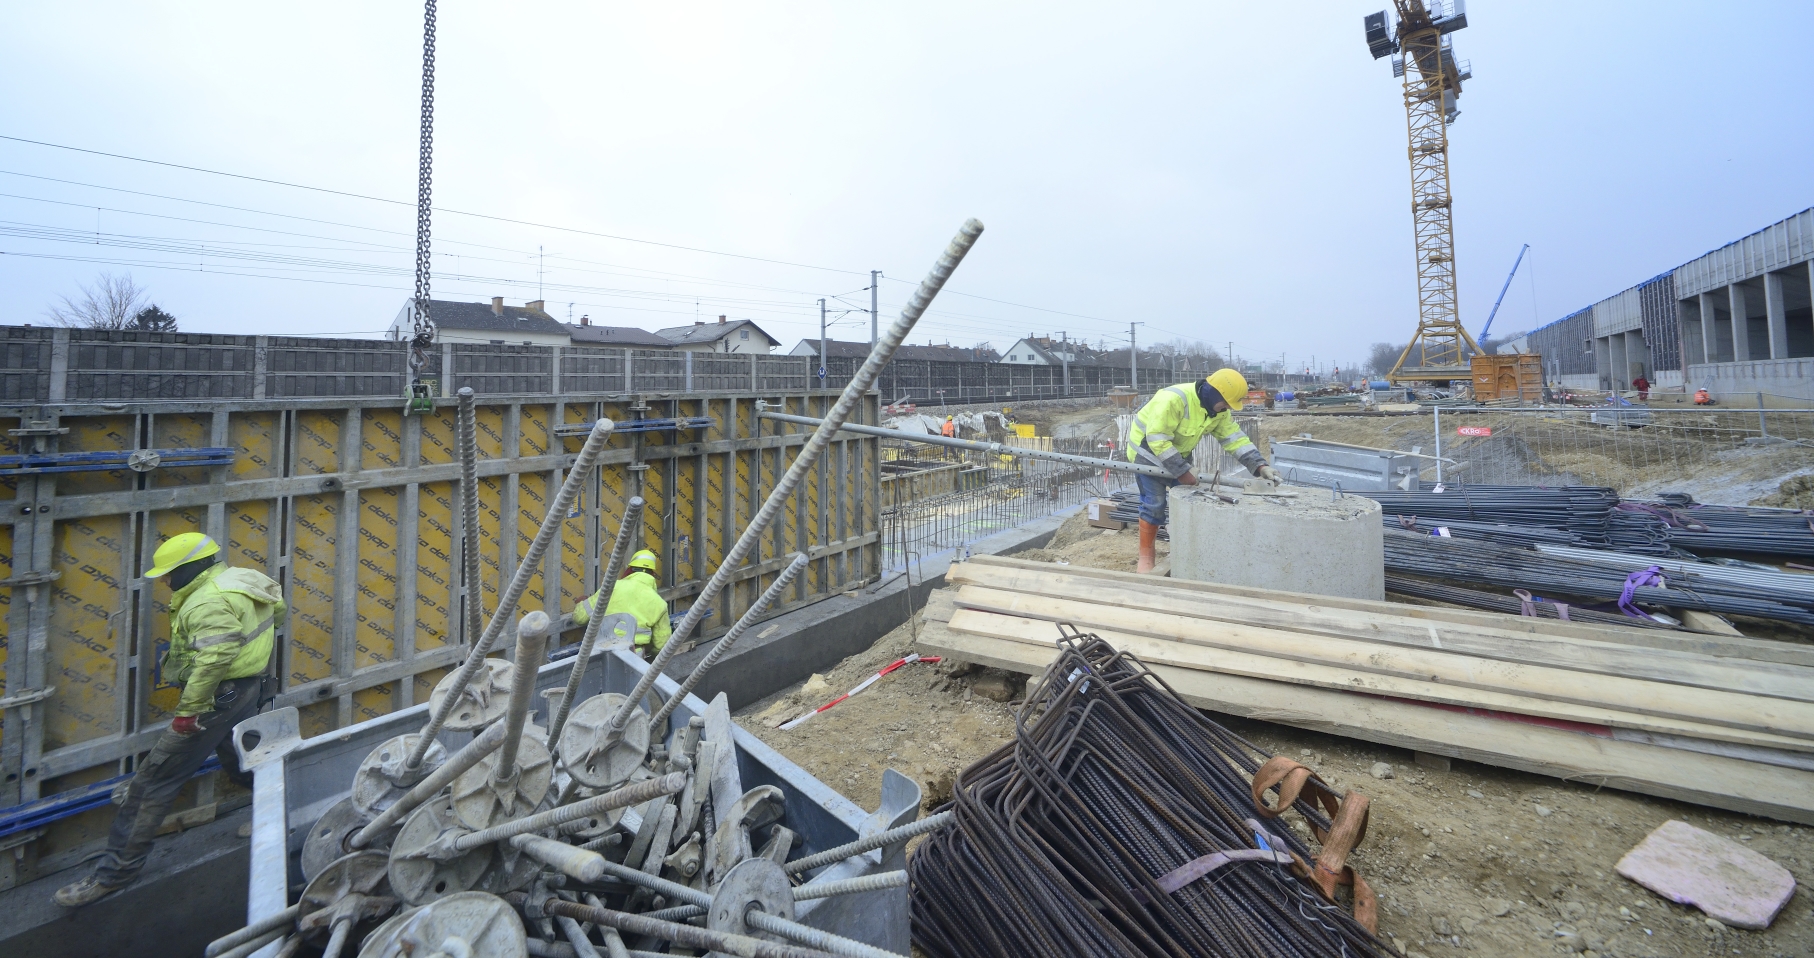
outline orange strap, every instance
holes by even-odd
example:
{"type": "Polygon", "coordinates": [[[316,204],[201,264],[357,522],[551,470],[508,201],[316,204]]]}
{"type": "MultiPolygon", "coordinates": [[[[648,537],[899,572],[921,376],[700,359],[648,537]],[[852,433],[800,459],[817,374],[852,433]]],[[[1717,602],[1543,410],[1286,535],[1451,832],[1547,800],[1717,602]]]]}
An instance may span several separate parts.
{"type": "Polygon", "coordinates": [[[1377,896],[1345,860],[1365,837],[1369,815],[1369,798],[1352,791],[1344,798],[1307,767],[1282,755],[1268,760],[1255,775],[1252,788],[1252,800],[1259,814],[1267,819],[1277,817],[1298,800],[1307,785],[1311,790],[1310,799],[1322,807],[1331,819],[1331,826],[1324,830],[1311,823],[1312,832],[1322,847],[1306,877],[1332,903],[1337,885],[1352,885],[1354,893],[1354,917],[1371,933],[1377,933],[1377,896]],[[1276,786],[1280,792],[1277,806],[1268,806],[1263,793],[1276,786]]]}

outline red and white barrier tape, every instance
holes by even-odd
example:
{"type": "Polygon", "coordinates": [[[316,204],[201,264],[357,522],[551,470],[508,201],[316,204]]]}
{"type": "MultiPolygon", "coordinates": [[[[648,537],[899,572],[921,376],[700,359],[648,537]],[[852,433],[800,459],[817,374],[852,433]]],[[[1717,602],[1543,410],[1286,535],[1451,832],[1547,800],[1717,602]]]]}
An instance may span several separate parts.
{"type": "Polygon", "coordinates": [[[930,664],[942,661],[940,656],[923,657],[916,652],[896,661],[867,678],[849,691],[825,704],[779,726],[779,730],[791,730],[816,715],[825,711],[868,688],[888,674],[905,665],[917,662],[930,664]]]}

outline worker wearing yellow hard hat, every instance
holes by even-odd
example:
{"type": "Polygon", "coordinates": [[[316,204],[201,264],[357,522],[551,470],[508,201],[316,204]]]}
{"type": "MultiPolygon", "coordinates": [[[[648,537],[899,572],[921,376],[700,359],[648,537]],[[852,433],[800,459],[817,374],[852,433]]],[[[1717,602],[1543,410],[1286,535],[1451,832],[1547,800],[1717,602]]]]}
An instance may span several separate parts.
{"type": "Polygon", "coordinates": [[[288,614],[280,585],[260,572],[221,564],[219,543],[198,531],[172,536],[156,549],[145,579],[167,579],[173,591],[168,602],[170,635],[168,650],[158,667],[162,681],[183,687],[170,727],[161,734],[117,799],[120,806],[94,873],[61,889],[53,896],[56,904],[72,908],[90,904],[133,882],[145,865],[156,833],[180,791],[212,754],[218,755],[224,772],[239,785],[251,788],[250,776],[241,771],[231,740],[231,729],[276,696],[277,684],[273,666],[276,634],[288,614]]]}
{"type": "Polygon", "coordinates": [[[1230,415],[1243,407],[1249,389],[1245,378],[1235,369],[1223,368],[1198,381],[1161,388],[1134,416],[1129,434],[1127,459],[1164,469],[1171,478],[1136,474],[1140,500],[1138,572],[1149,573],[1156,563],[1156,541],[1158,529],[1167,522],[1167,493],[1175,485],[1195,485],[1197,481],[1188,458],[1204,434],[1213,435],[1227,453],[1235,456],[1252,474],[1278,484],[1280,477],[1230,415]]]}
{"type": "MultiPolygon", "coordinates": [[[[659,560],[653,551],[644,549],[631,556],[611,592],[605,611],[606,615],[628,613],[636,619],[637,625],[633,645],[646,660],[667,643],[671,633],[667,600],[660,596],[656,576],[659,571],[659,560]]],[[[598,602],[605,589],[599,590],[572,609],[572,620],[575,626],[585,626],[596,611],[598,602]]],[[[622,640],[630,637],[620,629],[615,638],[622,640]]]]}

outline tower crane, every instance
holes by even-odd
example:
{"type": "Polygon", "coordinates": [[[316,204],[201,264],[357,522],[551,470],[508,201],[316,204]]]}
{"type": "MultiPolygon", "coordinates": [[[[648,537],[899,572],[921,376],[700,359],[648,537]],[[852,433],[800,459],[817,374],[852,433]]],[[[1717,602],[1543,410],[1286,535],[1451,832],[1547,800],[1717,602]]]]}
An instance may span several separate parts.
{"type": "Polygon", "coordinates": [[[1366,39],[1374,60],[1390,56],[1395,77],[1402,78],[1406,111],[1419,303],[1419,328],[1386,377],[1391,383],[1469,380],[1468,353],[1480,353],[1479,345],[1460,323],[1457,305],[1447,127],[1460,115],[1457,104],[1463,81],[1472,77],[1468,62],[1456,60],[1449,35],[1467,26],[1464,0],[1394,0],[1397,17],[1389,29],[1386,10],[1363,17],[1366,39]],[[1415,350],[1418,362],[1410,362],[1415,350]]]}

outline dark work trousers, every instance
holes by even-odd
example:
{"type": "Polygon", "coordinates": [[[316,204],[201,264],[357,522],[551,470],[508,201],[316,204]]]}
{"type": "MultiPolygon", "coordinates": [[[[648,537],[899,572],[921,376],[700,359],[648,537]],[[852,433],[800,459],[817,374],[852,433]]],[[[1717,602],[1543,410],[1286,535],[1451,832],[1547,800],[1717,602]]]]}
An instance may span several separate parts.
{"type": "Polygon", "coordinates": [[[218,685],[213,710],[197,716],[201,729],[189,735],[166,729],[145,757],[128,785],[127,793],[109,833],[107,847],[98,862],[95,878],[106,885],[123,885],[132,882],[145,865],[157,831],[183,786],[192,778],[211,752],[217,753],[228,777],[246,785],[230,736],[234,725],[258,713],[265,677],[255,676],[223,681],[218,685]]]}

